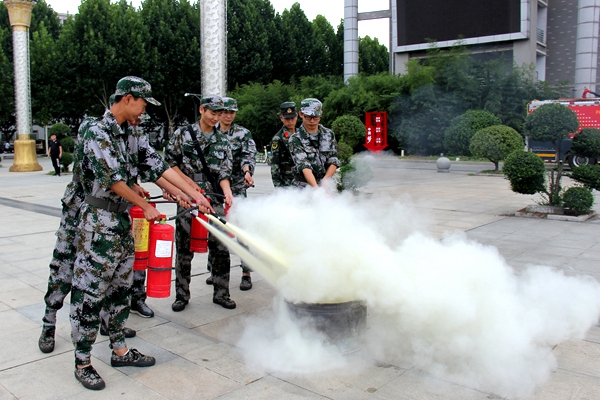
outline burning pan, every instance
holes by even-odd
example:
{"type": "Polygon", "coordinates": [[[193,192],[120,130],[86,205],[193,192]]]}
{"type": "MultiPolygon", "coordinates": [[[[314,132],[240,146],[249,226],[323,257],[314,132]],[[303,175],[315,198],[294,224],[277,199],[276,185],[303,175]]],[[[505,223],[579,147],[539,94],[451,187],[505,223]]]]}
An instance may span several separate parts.
{"type": "Polygon", "coordinates": [[[340,303],[293,303],[286,301],[288,308],[293,316],[300,322],[301,326],[306,326],[314,329],[324,335],[329,343],[337,347],[342,353],[347,354],[357,351],[362,347],[366,328],[367,309],[366,304],[360,301],[352,301],[340,303]]]}

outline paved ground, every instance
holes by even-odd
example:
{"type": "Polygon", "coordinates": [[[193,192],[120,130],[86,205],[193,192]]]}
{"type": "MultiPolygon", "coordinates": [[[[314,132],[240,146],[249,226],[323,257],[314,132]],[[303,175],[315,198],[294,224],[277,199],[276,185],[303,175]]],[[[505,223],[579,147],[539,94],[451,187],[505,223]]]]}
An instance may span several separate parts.
{"type": "MultiPolygon", "coordinates": [[[[244,399],[249,398],[272,399],[312,398],[317,399],[484,399],[501,397],[433,379],[414,366],[377,363],[361,371],[329,375],[286,376],[246,367],[241,349],[235,347],[242,332],[232,332],[231,326],[242,326],[244,320],[270,308],[274,290],[255,273],[254,288],[246,293],[238,290],[240,270],[236,265],[232,270],[232,296],[239,306],[234,310],[226,310],[210,302],[212,289],[204,285],[206,256],[196,256],[193,263],[192,300],[185,312],[173,313],[170,308],[173,298],[147,300],[157,315],[150,320],[131,315],[127,325],[138,330],[138,335],[129,344],[157,357],[157,366],[145,369],[125,368],[113,369],[108,362],[111,353],[105,342],[94,347],[94,364],[107,382],[106,389],[98,393],[85,390],[73,377],[73,354],[67,308],[59,313],[57,346],[53,353],[44,355],[37,348],[50,258],[60,217],[60,199],[70,176],[55,177],[47,174],[51,169],[49,158],[39,158],[45,171],[28,173],[9,173],[12,159],[4,159],[0,173],[0,336],[3,340],[0,362],[0,399],[116,398],[173,399],[244,399]]],[[[520,218],[510,216],[517,210],[533,203],[536,198],[512,193],[505,179],[474,174],[479,170],[490,169],[491,163],[453,163],[449,174],[436,173],[435,163],[391,160],[377,162],[376,177],[366,191],[375,194],[385,194],[411,202],[432,220],[431,231],[436,238],[456,230],[463,231],[472,239],[495,246],[515,269],[531,263],[554,266],[568,274],[588,274],[600,281],[600,219],[596,218],[580,223],[520,218]]],[[[533,399],[600,399],[600,326],[590,330],[585,340],[565,342],[554,349],[559,362],[549,382],[537,389],[533,399]]],[[[267,165],[259,165],[255,177],[257,183],[250,196],[267,195],[273,190],[267,165]]],[[[168,207],[161,207],[168,215],[175,211],[168,207]]],[[[234,257],[232,265],[240,262],[234,257]]]]}

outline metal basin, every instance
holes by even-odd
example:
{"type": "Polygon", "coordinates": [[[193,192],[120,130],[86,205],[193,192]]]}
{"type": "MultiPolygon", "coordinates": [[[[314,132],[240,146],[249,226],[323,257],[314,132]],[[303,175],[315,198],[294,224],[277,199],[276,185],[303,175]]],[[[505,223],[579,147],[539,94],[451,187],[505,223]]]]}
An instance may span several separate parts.
{"type": "Polygon", "coordinates": [[[290,313],[304,326],[310,327],[323,334],[329,343],[337,347],[342,353],[346,354],[358,351],[363,346],[366,329],[366,325],[367,311],[366,304],[360,301],[352,301],[340,303],[293,303],[286,301],[290,313]]]}

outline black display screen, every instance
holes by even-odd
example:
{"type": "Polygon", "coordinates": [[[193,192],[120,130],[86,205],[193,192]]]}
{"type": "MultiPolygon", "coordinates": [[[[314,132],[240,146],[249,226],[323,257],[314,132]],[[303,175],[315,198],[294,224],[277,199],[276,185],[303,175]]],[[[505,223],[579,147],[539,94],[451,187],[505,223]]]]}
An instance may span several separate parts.
{"type": "Polygon", "coordinates": [[[520,14],[521,0],[396,0],[397,6],[397,20],[398,46],[427,43],[429,39],[436,41],[456,40],[460,37],[469,38],[520,32],[520,14]]]}

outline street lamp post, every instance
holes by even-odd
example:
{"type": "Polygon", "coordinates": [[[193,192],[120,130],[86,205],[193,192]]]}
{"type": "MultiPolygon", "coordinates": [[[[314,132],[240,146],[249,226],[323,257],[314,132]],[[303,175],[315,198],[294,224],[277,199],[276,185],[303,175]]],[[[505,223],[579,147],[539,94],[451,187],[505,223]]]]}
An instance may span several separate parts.
{"type": "Polygon", "coordinates": [[[30,75],[29,40],[29,30],[31,19],[31,11],[35,5],[34,1],[16,0],[5,0],[4,2],[9,14],[10,23],[12,27],[15,88],[16,117],[17,139],[14,143],[14,161],[9,170],[13,172],[24,172],[39,171],[43,169],[37,160],[35,141],[31,139],[32,125],[30,75]]]}

